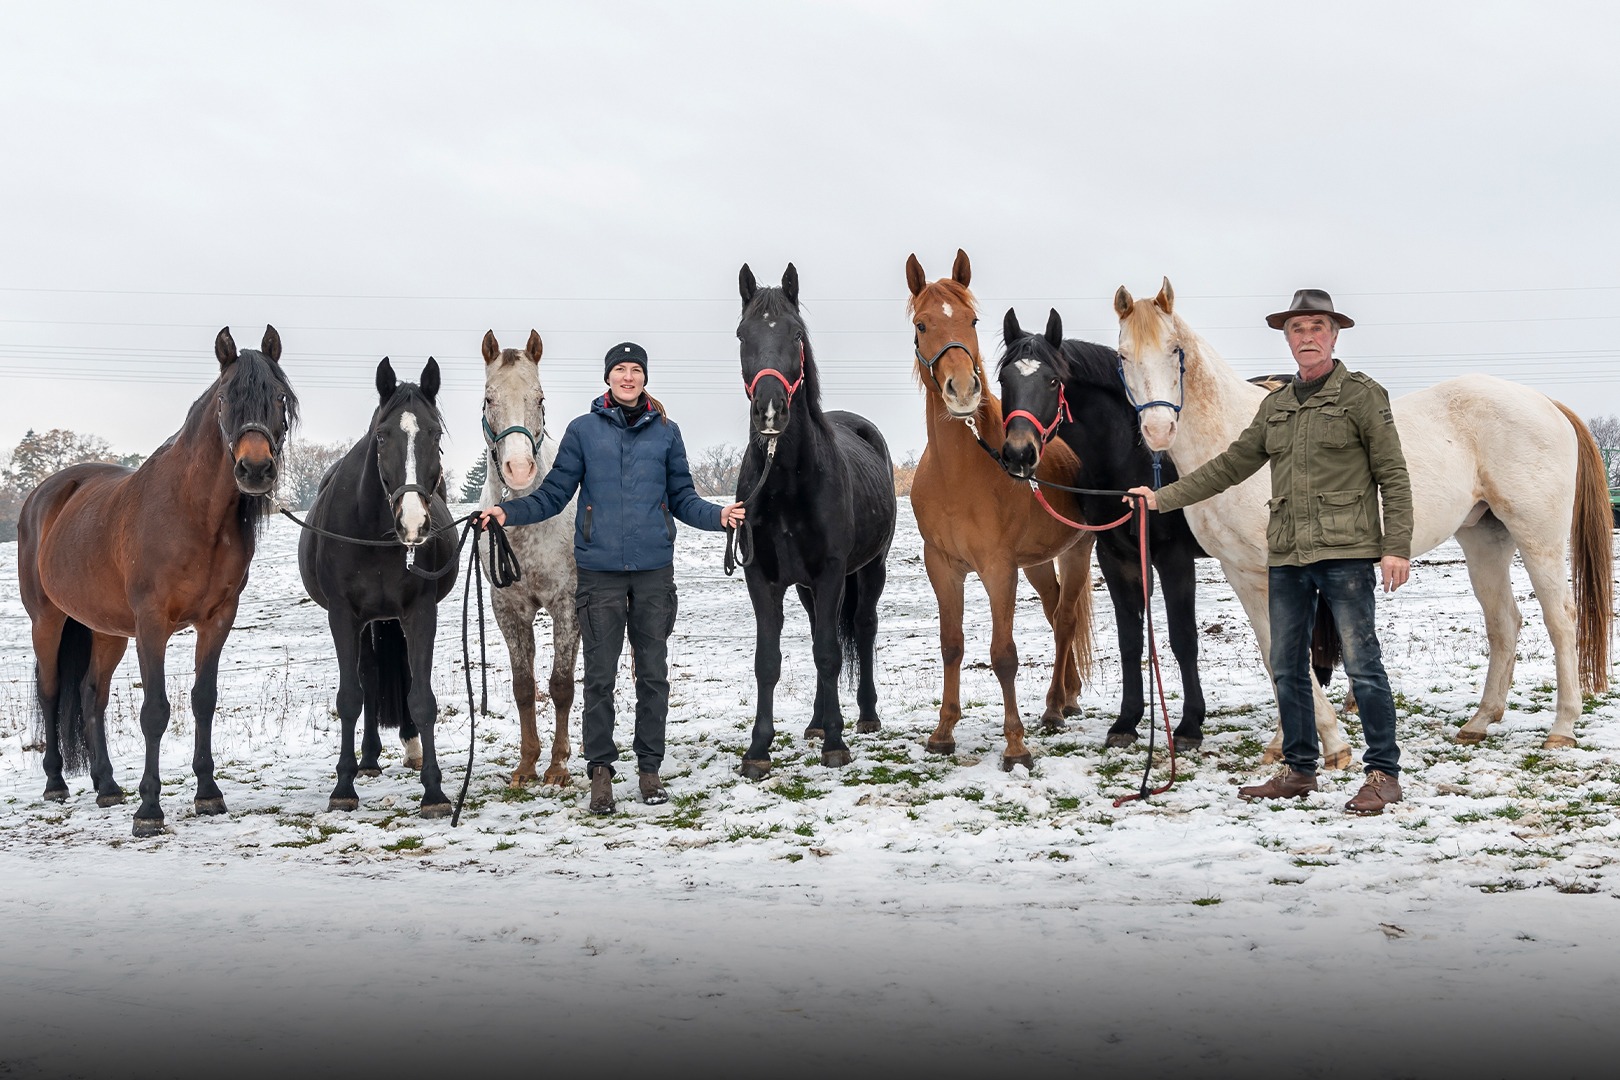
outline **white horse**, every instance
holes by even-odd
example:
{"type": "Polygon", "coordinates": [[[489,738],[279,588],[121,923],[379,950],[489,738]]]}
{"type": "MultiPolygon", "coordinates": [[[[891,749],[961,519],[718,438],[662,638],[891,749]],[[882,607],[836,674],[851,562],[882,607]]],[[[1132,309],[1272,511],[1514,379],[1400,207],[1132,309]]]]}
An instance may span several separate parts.
{"type": "MultiPolygon", "coordinates": [[[[1484,375],[1467,375],[1397,399],[1391,404],[1410,474],[1414,507],[1413,555],[1422,554],[1454,535],[1466,557],[1471,583],[1484,611],[1490,660],[1479,709],[1455,736],[1457,742],[1477,743],[1504,713],[1521,619],[1508,575],[1517,548],[1539,600],[1556,657],[1557,711],[1544,747],[1572,747],[1582,691],[1606,690],[1610,633],[1613,618],[1611,524],[1602,454],[1585,426],[1568,408],[1527,387],[1484,375]],[[1566,541],[1573,552],[1573,591],[1565,571],[1566,541]]],[[[1135,301],[1123,286],[1115,295],[1123,376],[1136,402],[1175,402],[1147,406],[1140,411],[1141,433],[1150,449],[1168,451],[1183,477],[1222,452],[1251,421],[1267,391],[1245,381],[1173,311],[1173,292],[1167,278],[1155,299],[1135,301]]],[[[1218,559],[1251,620],[1269,671],[1267,543],[1269,469],[1264,469],[1241,484],[1184,511],[1202,547],[1218,559]]],[[[1348,766],[1350,755],[1336,716],[1319,687],[1315,690],[1317,726],[1328,768],[1348,766]]],[[[1280,758],[1280,733],[1267,750],[1266,761],[1280,758]]]]}
{"type": "MultiPolygon", "coordinates": [[[[556,717],[551,761],[543,777],[545,784],[567,785],[566,762],[570,755],[568,719],[574,696],[574,674],[580,638],[574,599],[577,573],[573,551],[574,507],[572,500],[562,513],[537,524],[510,528],[507,532],[522,578],[509,587],[493,590],[493,608],[511,658],[514,700],[519,712],[521,731],[520,763],[509,781],[514,788],[536,779],[536,767],[542,747],[536,724],[535,618],[542,607],[551,618],[553,651],[549,690],[556,717]]],[[[543,348],[540,336],[532,329],[525,350],[501,349],[492,331],[484,336],[485,392],[482,427],[489,459],[483,495],[484,506],[528,494],[540,485],[554,463],[558,444],[545,431],[544,394],[537,371],[543,348]]],[[[487,539],[479,533],[479,553],[487,572],[490,563],[487,539]]]]}

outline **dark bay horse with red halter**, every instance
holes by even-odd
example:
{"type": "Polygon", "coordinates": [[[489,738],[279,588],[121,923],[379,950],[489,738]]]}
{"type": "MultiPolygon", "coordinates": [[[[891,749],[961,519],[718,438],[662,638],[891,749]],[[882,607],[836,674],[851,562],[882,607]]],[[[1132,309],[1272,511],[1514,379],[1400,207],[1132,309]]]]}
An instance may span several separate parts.
{"type": "Polygon", "coordinates": [[[780,673],[784,594],[793,586],[810,617],[818,688],[806,737],[822,739],[822,764],[838,768],[850,762],[837,690],[840,669],[858,665],[858,732],[880,728],[873,670],[878,607],[897,515],[892,464],[882,434],[863,416],[821,409],[819,374],[800,309],[797,268],[788,264],[780,288],[760,287],[746,264],[738,275],[743,308],[738,330],[743,381],[750,400],[750,437],[737,480],[749,513],[741,534],[749,538],[742,551],[746,580],[756,620],[756,673],[758,696],[753,734],[739,771],[752,780],[769,775],[774,728],[774,692],[780,673]]]}
{"type": "MultiPolygon", "coordinates": [[[[913,480],[911,499],[923,545],[924,562],[938,605],[944,679],[938,725],[925,744],[931,753],[955,752],[954,728],[960,719],[960,673],[964,650],[964,589],[967,573],[977,573],[989,600],[992,630],[990,663],[1003,692],[1004,768],[1033,765],[1017,700],[1016,681],[1019,658],[1012,631],[1019,569],[1037,590],[1054,633],[1054,663],[1042,723],[1048,732],[1064,728],[1064,716],[1076,714],[1081,672],[1089,669],[1091,654],[1090,559],[1094,536],[1065,525],[1038,504],[1027,484],[1013,481],[979,443],[980,435],[992,450],[1003,442],[1003,408],[985,376],[979,350],[976,301],[970,289],[971,265],[959,248],[950,277],[929,283],[915,254],[907,258],[908,312],[914,327],[914,373],[925,394],[926,443],[913,480]]],[[[1072,486],[1079,462],[1059,443],[1041,462],[1039,476],[1072,486]]],[[[1073,496],[1055,491],[1050,497],[1060,512],[1077,515],[1073,496]]]]}
{"type": "MultiPolygon", "coordinates": [[[[1081,460],[1074,487],[1121,490],[1155,483],[1153,461],[1137,431],[1136,413],[1119,378],[1117,353],[1102,345],[1062,338],[1061,318],[1052,310],[1044,335],[1025,333],[1011,308],[1003,319],[1005,351],[997,372],[1009,419],[1001,462],[1014,477],[1027,478],[1044,457],[1065,443],[1081,460]]],[[[1198,670],[1195,559],[1204,555],[1180,511],[1153,515],[1149,533],[1149,557],[1161,583],[1171,646],[1182,677],[1183,716],[1173,735],[1178,752],[1200,747],[1206,708],[1198,670]]],[[[1134,744],[1144,707],[1142,671],[1145,607],[1137,527],[1134,521],[1098,536],[1098,560],[1114,607],[1122,662],[1121,713],[1105,737],[1108,747],[1134,744]]],[[[1082,495],[1080,520],[1097,525],[1120,517],[1122,502],[1118,495],[1082,495]]],[[[1172,465],[1162,461],[1160,471],[1163,484],[1177,478],[1172,465]]]]}
{"type": "Polygon", "coordinates": [[[211,737],[220,655],[235,618],[262,520],[270,511],[285,437],[297,418],[298,402],[279,364],[282,347],[278,332],[267,326],[260,349],[238,351],[226,327],[214,341],[221,374],[190,408],[183,427],[135,470],[109,464],[78,464],[47,477],[24,501],[19,521],[18,563],[21,597],[32,621],[38,703],[43,727],[47,800],[68,798],[63,769],[75,772],[88,763],[99,806],[117,805],[125,799],[109,758],[104,724],[111,679],[131,637],[135,639],[143,689],[140,723],[145,740],[145,762],[132,832],[147,837],[163,830],[158,751],[171,714],[165,679],[165,649],[172,635],[188,625],[196,630],[195,671],[191,700],[195,729],[196,813],[221,815],[227,809],[214,777],[211,737]]]}

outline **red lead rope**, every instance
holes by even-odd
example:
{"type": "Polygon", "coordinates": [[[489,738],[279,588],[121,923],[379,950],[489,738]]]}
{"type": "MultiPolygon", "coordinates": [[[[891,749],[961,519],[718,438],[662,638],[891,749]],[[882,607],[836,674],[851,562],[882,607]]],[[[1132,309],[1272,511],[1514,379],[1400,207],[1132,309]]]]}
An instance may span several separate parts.
{"type": "Polygon", "coordinates": [[[1170,777],[1164,785],[1149,790],[1146,779],[1151,770],[1151,737],[1149,758],[1139,790],[1135,793],[1117,798],[1112,803],[1117,808],[1125,803],[1168,792],[1174,785],[1176,777],[1176,762],[1174,740],[1156,645],[1151,604],[1151,572],[1148,527],[1148,508],[1145,498],[1136,498],[1132,509],[1120,518],[1108,524],[1095,526],[1073,521],[1060,514],[1051,506],[1037,482],[1032,480],[1031,487],[1036,499],[1054,519],[1072,528],[1088,532],[1104,532],[1123,525],[1134,516],[1139,517],[1139,558],[1151,673],[1163,720],[1170,757],[1170,777]]]}

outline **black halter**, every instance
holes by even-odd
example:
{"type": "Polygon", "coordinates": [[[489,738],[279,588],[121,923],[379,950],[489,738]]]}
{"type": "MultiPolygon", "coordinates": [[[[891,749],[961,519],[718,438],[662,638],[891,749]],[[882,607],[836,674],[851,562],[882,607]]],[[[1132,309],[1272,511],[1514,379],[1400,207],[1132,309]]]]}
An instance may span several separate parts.
{"type": "Polygon", "coordinates": [[[931,359],[925,359],[920,350],[920,343],[914,336],[914,354],[917,361],[927,372],[937,391],[943,394],[943,390],[934,371],[935,366],[943,357],[946,353],[953,349],[960,349],[968,355],[976,373],[978,369],[978,359],[970,348],[963,343],[956,341],[947,342],[931,359]]]}

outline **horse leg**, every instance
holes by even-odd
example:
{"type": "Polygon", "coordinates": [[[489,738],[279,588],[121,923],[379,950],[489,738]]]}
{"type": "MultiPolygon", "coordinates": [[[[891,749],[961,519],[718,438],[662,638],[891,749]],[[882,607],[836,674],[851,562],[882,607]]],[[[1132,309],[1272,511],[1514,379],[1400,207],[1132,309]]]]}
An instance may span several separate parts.
{"type": "Polygon", "coordinates": [[[422,751],[421,778],[424,792],[418,814],[425,819],[450,816],[452,804],[441,788],[441,773],[437,760],[435,743],[436,697],[432,688],[432,659],[436,633],[437,607],[430,599],[407,609],[400,621],[404,632],[411,676],[407,700],[407,712],[420,737],[422,751]]]}
{"type": "Polygon", "coordinates": [[[555,715],[554,738],[550,764],[544,774],[544,783],[561,786],[569,783],[569,777],[566,765],[571,753],[568,722],[575,691],[574,673],[580,642],[580,630],[571,594],[560,596],[555,603],[546,607],[552,618],[553,661],[549,681],[549,691],[555,715]]]}
{"type": "Polygon", "coordinates": [[[775,688],[779,679],[781,664],[780,637],[783,621],[783,600],[785,589],[772,584],[750,566],[747,572],[747,583],[756,621],[756,647],[755,668],[757,688],[756,714],[750,746],[744,755],[739,772],[747,779],[762,779],[769,775],[771,764],[770,750],[775,734],[773,714],[775,688]]]}
{"type": "Polygon", "coordinates": [[[36,658],[36,692],[45,747],[43,760],[46,782],[43,798],[49,801],[65,801],[70,791],[64,777],[64,757],[61,746],[63,734],[59,729],[59,706],[62,687],[58,665],[67,618],[64,613],[52,608],[34,616],[32,624],[33,646],[36,658]]]}
{"type": "Polygon", "coordinates": [[[542,748],[536,725],[535,637],[533,623],[536,612],[529,604],[514,600],[496,604],[496,619],[508,649],[511,666],[513,699],[519,714],[520,738],[520,760],[509,781],[509,787],[517,788],[539,779],[536,767],[542,748]]]}
{"type": "MultiPolygon", "coordinates": [[[[1056,716],[1065,717],[1079,714],[1078,700],[1079,675],[1072,652],[1058,647],[1052,682],[1048,694],[1048,713],[1056,709],[1056,716]]],[[[1035,590],[1041,602],[1044,615],[1054,634],[1054,641],[1059,636],[1058,629],[1062,619],[1060,601],[1062,590],[1055,561],[1030,565],[1023,569],[1024,577],[1035,590]]]]}
{"type": "Polygon", "coordinates": [[[1474,714],[1453,737],[1459,743],[1477,743],[1483,741],[1490,725],[1501,719],[1504,713],[1516,658],[1516,648],[1522,615],[1513,595],[1510,572],[1515,543],[1505,526],[1492,516],[1486,516],[1478,524],[1458,531],[1454,536],[1464,553],[1472,588],[1481,606],[1486,628],[1488,647],[1488,666],[1479,706],[1474,714]]]}
{"type": "Polygon", "coordinates": [[[1018,706],[1016,680],[1019,660],[1013,630],[1017,577],[1016,571],[1010,564],[991,567],[980,566],[979,573],[990,603],[992,620],[991,665],[1002,691],[1004,710],[1003,727],[1005,742],[1001,763],[1003,771],[1010,771],[1016,765],[1033,768],[1033,758],[1024,741],[1025,732],[1018,706]]]}
{"type": "Polygon", "coordinates": [[[1138,728],[1144,709],[1142,658],[1144,635],[1144,611],[1140,562],[1134,557],[1125,557],[1106,541],[1098,547],[1098,560],[1114,610],[1121,661],[1121,701],[1118,719],[1109,729],[1105,738],[1105,748],[1124,748],[1132,746],[1139,738],[1138,728]]]}
{"type": "Polygon", "coordinates": [[[1575,723],[1582,711],[1574,596],[1567,577],[1563,547],[1561,542],[1557,547],[1543,547],[1529,543],[1520,543],[1521,557],[1543,611],[1545,627],[1554,650],[1556,678],[1556,698],[1555,719],[1543,744],[1544,749],[1576,746],[1575,723]]]}
{"type": "Polygon", "coordinates": [[[195,671],[191,699],[194,722],[194,746],[193,769],[197,784],[193,810],[200,815],[218,815],[226,813],[225,801],[215,779],[215,764],[211,749],[213,719],[216,711],[218,670],[220,657],[236,615],[237,605],[234,597],[210,618],[196,623],[195,671]]]}
{"type": "MultiPolygon", "coordinates": [[[[812,642],[815,640],[817,615],[814,594],[809,588],[803,585],[796,585],[795,589],[802,606],[804,607],[811,630],[812,642]]],[[[819,711],[813,711],[812,717],[803,734],[804,739],[808,741],[821,741],[825,734],[819,723],[819,711]]]]}
{"type": "Polygon", "coordinates": [[[1183,696],[1183,716],[1172,736],[1176,752],[1191,752],[1200,748],[1203,740],[1202,726],[1206,715],[1206,704],[1198,668],[1198,630],[1196,612],[1196,567],[1190,552],[1175,551],[1156,564],[1162,584],[1170,645],[1180,672],[1183,696]]]}
{"type": "Polygon", "coordinates": [[[878,623],[878,605],[886,580],[886,558],[876,558],[856,572],[857,604],[854,620],[859,678],[857,693],[858,715],[856,733],[871,733],[882,729],[877,710],[877,693],[875,685],[875,645],[878,623]]]}
{"type": "Polygon", "coordinates": [[[357,770],[358,776],[375,777],[381,776],[380,756],[382,749],[380,734],[380,713],[381,703],[376,652],[372,627],[366,627],[359,635],[358,670],[362,696],[362,715],[363,733],[357,770]]]}
{"type": "Polygon", "coordinates": [[[926,752],[946,755],[955,753],[954,729],[961,717],[960,698],[960,672],[964,649],[963,617],[965,572],[962,565],[925,541],[924,546],[925,567],[935,595],[939,616],[940,651],[943,669],[943,683],[938,724],[925,743],[926,752]]]}
{"type": "Polygon", "coordinates": [[[97,805],[102,808],[122,804],[126,794],[116,781],[108,749],[105,727],[106,708],[110,698],[111,679],[127,648],[128,639],[118,635],[97,634],[93,635],[91,662],[82,699],[85,704],[85,742],[91,761],[91,778],[97,792],[97,805]]]}
{"type": "Polygon", "coordinates": [[[167,642],[173,628],[155,616],[138,612],[136,623],[136,648],[143,689],[143,701],[140,712],[140,720],[145,746],[143,773],[138,789],[141,797],[133,822],[133,835],[140,837],[157,835],[164,827],[164,816],[161,807],[160,746],[170,718],[170,704],[166,690],[165,655],[167,642]]]}
{"type": "Polygon", "coordinates": [[[336,770],[337,782],[329,797],[328,811],[354,811],[360,807],[354,781],[358,768],[355,756],[354,730],[365,701],[364,682],[370,679],[375,686],[377,658],[370,640],[370,628],[359,624],[346,613],[334,608],[328,615],[339,672],[339,682],[335,703],[340,723],[340,749],[336,770]]]}
{"type": "Polygon", "coordinates": [[[811,727],[822,732],[822,765],[829,767],[841,767],[850,763],[851,756],[843,737],[843,721],[838,693],[838,684],[843,654],[838,639],[839,612],[844,593],[845,575],[841,568],[826,571],[811,590],[816,613],[812,627],[812,651],[817,677],[811,727]]]}

